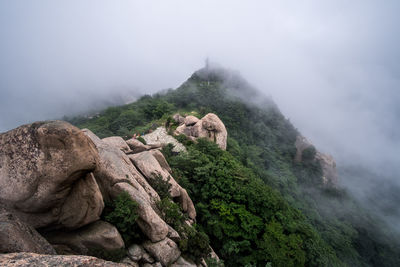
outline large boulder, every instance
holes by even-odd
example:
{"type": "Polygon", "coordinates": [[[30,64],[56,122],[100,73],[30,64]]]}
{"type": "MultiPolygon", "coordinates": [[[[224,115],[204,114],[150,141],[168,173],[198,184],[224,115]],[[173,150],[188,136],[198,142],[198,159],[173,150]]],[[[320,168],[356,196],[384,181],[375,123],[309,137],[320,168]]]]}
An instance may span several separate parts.
{"type": "Polygon", "coordinates": [[[32,253],[11,253],[9,254],[0,254],[0,266],[5,267],[30,267],[34,266],[49,267],[57,267],[61,266],[76,267],[130,267],[126,264],[112,262],[103,260],[93,257],[88,256],[72,255],[44,255],[32,253]]]}
{"type": "MultiPolygon", "coordinates": [[[[212,113],[209,113],[201,119],[197,121],[194,125],[190,124],[187,124],[185,119],[185,124],[180,125],[175,132],[176,135],[183,134],[187,135],[190,138],[206,138],[216,143],[221,149],[226,150],[227,138],[227,131],[223,123],[218,116],[212,113]]],[[[190,117],[190,121],[192,121],[190,117]]]]}
{"type": "Polygon", "coordinates": [[[118,148],[106,143],[101,140],[89,130],[86,129],[82,131],[93,140],[99,152],[99,163],[94,173],[104,197],[107,199],[114,199],[123,192],[127,192],[138,205],[138,213],[139,217],[137,222],[142,231],[154,242],[164,239],[168,233],[168,226],[159,216],[155,211],[156,203],[160,199],[156,191],[150,186],[146,180],[137,170],[128,157],[118,148]]]}
{"type": "Polygon", "coordinates": [[[154,243],[147,241],[143,243],[143,247],[158,261],[162,263],[163,266],[168,266],[172,263],[174,262],[180,257],[181,253],[176,243],[170,239],[168,238],[167,238],[163,240],[156,243],[154,243]]]}
{"type": "Polygon", "coordinates": [[[80,187],[92,184],[93,180],[85,180],[88,174],[94,170],[98,161],[98,155],[97,150],[92,141],[88,138],[77,128],[66,122],[58,121],[46,121],[21,126],[0,135],[0,202],[6,206],[23,220],[35,228],[44,227],[67,228],[78,228],[90,222],[98,220],[103,204],[97,196],[98,192],[94,190],[86,191],[80,187]],[[77,207],[83,209],[78,213],[69,213],[77,207]],[[86,199],[77,200],[78,194],[86,199]],[[78,190],[82,193],[72,193],[78,190]]]}
{"type": "Polygon", "coordinates": [[[23,252],[31,252],[45,254],[56,254],[56,253],[52,246],[33,228],[27,224],[23,222],[17,217],[13,214],[2,207],[0,207],[0,253],[23,252]]]}
{"type": "Polygon", "coordinates": [[[85,255],[89,255],[95,250],[113,251],[124,248],[124,242],[118,230],[112,224],[102,221],[98,221],[71,232],[63,232],[57,231],[44,234],[46,239],[57,248],[60,248],[61,251],[56,251],[60,254],[65,254],[65,246],[68,252],[72,251],[76,254],[85,255]]]}

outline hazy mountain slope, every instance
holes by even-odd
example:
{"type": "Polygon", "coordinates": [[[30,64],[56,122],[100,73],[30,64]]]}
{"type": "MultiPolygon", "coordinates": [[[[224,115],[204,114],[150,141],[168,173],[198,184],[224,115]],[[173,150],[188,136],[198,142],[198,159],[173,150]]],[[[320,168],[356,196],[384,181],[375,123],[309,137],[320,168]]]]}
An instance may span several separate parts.
{"type": "MultiPolygon", "coordinates": [[[[262,219],[266,229],[274,229],[271,223],[282,216],[288,220],[278,221],[279,229],[283,229],[281,238],[269,239],[269,243],[277,243],[288,244],[291,234],[295,234],[299,239],[301,250],[297,251],[289,245],[280,248],[272,247],[264,248],[271,254],[268,259],[280,267],[279,255],[287,258],[292,256],[299,261],[293,261],[294,265],[313,265],[396,266],[400,265],[398,243],[391,239],[384,224],[361,209],[346,192],[338,187],[323,187],[321,167],[313,161],[297,163],[293,160],[296,153],[295,142],[298,132],[282,114],[272,101],[262,96],[237,74],[221,69],[203,69],[196,72],[180,87],[162,94],[146,96],[131,104],[107,109],[97,117],[92,119],[76,118],[69,120],[74,124],[91,129],[101,137],[113,135],[129,136],[136,132],[141,133],[162,123],[170,122],[169,116],[177,112],[193,112],[202,116],[209,112],[215,112],[224,123],[228,131],[228,144],[229,162],[233,161],[236,166],[254,180],[262,180],[266,187],[259,197],[252,194],[251,198],[263,197],[269,190],[276,189],[273,200],[266,198],[266,207],[278,199],[283,206],[273,209],[274,213],[262,219]],[[300,211],[298,216],[290,216],[296,209],[300,211]],[[295,258],[303,253],[305,258],[295,258]]],[[[210,237],[211,245],[216,244],[217,251],[230,265],[241,260],[233,258],[231,253],[242,255],[254,250],[254,255],[244,259],[242,263],[260,263],[266,259],[257,254],[262,246],[251,241],[264,235],[268,238],[275,235],[267,230],[257,232],[256,235],[247,239],[250,243],[238,244],[234,236],[230,240],[227,233],[219,235],[212,232],[213,227],[207,224],[205,220],[200,219],[199,223],[210,237]]],[[[218,223],[231,225],[222,218],[207,214],[211,200],[195,191],[196,181],[191,180],[188,171],[183,170],[182,181],[187,183],[189,193],[194,200],[200,218],[213,218],[218,223]]],[[[170,156],[170,162],[177,172],[184,167],[178,162],[191,162],[191,154],[186,158],[170,156]]],[[[191,153],[207,158],[211,152],[194,146],[191,153]]],[[[263,209],[252,210],[253,216],[261,216],[263,209]]],[[[244,204],[246,209],[251,209],[250,204],[244,204]]],[[[227,204],[239,204],[229,200],[227,204]]],[[[206,177],[214,175],[210,172],[206,177]]]]}

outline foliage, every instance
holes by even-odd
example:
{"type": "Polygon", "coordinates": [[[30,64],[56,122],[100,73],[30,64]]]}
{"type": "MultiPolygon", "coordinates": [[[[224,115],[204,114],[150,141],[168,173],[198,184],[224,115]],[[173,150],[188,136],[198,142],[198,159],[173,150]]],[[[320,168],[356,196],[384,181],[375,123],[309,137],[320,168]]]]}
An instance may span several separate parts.
{"type": "Polygon", "coordinates": [[[140,136],[136,138],[136,139],[145,145],[147,145],[147,144],[144,138],[140,136]]]}
{"type": "Polygon", "coordinates": [[[138,227],[136,221],[138,217],[137,209],[139,205],[134,201],[133,201],[129,194],[125,192],[123,192],[115,199],[111,202],[106,202],[105,207],[102,214],[102,219],[114,225],[118,230],[123,238],[126,245],[132,244],[134,240],[140,240],[141,236],[141,232],[138,227]]]}
{"type": "Polygon", "coordinates": [[[224,260],[228,266],[244,266],[248,264],[262,265],[263,263],[270,262],[277,266],[328,266],[329,261],[333,265],[340,263],[333,252],[323,241],[307,222],[300,212],[290,207],[286,201],[275,191],[266,185],[254,175],[252,171],[245,167],[227,152],[220,150],[218,146],[203,139],[198,139],[198,143],[188,148],[190,153],[169,157],[169,162],[176,176],[180,179],[181,183],[189,192],[196,205],[198,213],[198,222],[204,229],[217,252],[224,260]],[[318,246],[308,246],[312,243],[318,246]]]}
{"type": "Polygon", "coordinates": [[[307,147],[307,148],[303,150],[302,155],[302,160],[308,162],[312,161],[313,160],[314,160],[316,154],[316,150],[314,146],[311,146],[307,147]]]}
{"type": "Polygon", "coordinates": [[[161,199],[167,198],[171,198],[170,194],[171,184],[169,183],[170,179],[170,177],[169,176],[167,180],[164,180],[162,176],[158,174],[153,174],[153,178],[148,180],[152,188],[157,192],[161,199]]]}

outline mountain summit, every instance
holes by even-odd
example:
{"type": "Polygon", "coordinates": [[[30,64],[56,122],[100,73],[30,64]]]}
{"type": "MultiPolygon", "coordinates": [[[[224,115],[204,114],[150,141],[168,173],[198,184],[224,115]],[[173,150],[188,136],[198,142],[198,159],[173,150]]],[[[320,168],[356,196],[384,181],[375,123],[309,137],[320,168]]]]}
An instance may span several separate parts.
{"type": "Polygon", "coordinates": [[[153,95],[145,95],[135,102],[122,106],[108,108],[92,118],[78,117],[69,119],[70,123],[57,121],[41,122],[23,126],[0,135],[0,146],[6,148],[0,151],[0,184],[4,184],[0,202],[2,207],[0,219],[5,228],[0,228],[0,237],[8,236],[0,247],[2,253],[31,252],[0,255],[0,263],[9,267],[16,259],[35,262],[90,262],[105,266],[114,265],[88,256],[66,256],[41,254],[61,254],[90,255],[132,266],[394,266],[400,265],[400,251],[396,238],[386,225],[369,214],[341,187],[334,159],[318,151],[284,116],[273,101],[260,93],[236,72],[217,67],[207,66],[196,72],[178,88],[153,95]]]}

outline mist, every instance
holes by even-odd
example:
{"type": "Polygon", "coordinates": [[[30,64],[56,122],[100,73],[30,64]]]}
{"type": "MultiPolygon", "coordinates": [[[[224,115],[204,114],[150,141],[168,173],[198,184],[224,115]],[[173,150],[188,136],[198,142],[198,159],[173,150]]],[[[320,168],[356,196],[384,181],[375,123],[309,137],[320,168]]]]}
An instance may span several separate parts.
{"type": "MultiPolygon", "coordinates": [[[[132,100],[141,95],[179,86],[196,70],[202,67],[206,58],[221,65],[238,71],[253,85],[276,102],[282,112],[318,149],[335,157],[339,168],[350,166],[361,166],[376,174],[370,179],[352,179],[343,172],[340,183],[364,201],[373,188],[381,182],[389,182],[400,187],[400,155],[400,90],[400,32],[398,14],[400,3],[396,1],[231,1],[41,1],[9,1],[0,1],[0,133],[25,123],[79,114],[132,100]]],[[[400,220],[396,217],[389,220],[393,223],[400,220]]]]}

